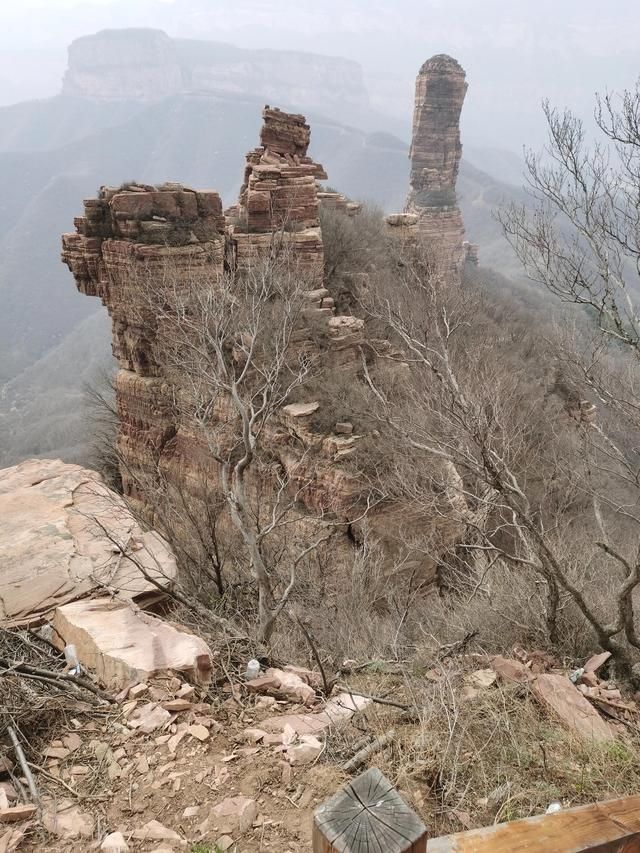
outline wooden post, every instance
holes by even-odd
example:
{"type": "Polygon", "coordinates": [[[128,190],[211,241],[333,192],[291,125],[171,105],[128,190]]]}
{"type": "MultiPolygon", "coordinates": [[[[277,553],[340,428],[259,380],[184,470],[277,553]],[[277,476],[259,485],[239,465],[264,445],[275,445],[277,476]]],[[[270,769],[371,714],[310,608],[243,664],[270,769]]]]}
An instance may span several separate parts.
{"type": "Polygon", "coordinates": [[[313,853],[427,853],[427,829],[420,819],[404,801],[392,785],[377,768],[372,768],[353,780],[334,796],[319,807],[314,814],[313,843],[313,853]]]}

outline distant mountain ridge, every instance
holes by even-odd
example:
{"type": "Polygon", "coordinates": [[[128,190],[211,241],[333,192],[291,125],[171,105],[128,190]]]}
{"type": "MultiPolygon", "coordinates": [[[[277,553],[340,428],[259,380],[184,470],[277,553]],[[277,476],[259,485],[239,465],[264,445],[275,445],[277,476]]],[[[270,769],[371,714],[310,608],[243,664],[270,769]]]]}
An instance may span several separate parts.
{"type": "Polygon", "coordinates": [[[68,49],[69,61],[61,94],[99,100],[157,101],[166,97],[197,92],[259,95],[264,98],[302,106],[307,110],[321,110],[342,120],[369,110],[369,95],[364,84],[362,67],[355,61],[310,52],[287,50],[247,50],[227,43],[190,39],[171,39],[163,30],[133,28],[103,31],[76,39],[68,49]]]}

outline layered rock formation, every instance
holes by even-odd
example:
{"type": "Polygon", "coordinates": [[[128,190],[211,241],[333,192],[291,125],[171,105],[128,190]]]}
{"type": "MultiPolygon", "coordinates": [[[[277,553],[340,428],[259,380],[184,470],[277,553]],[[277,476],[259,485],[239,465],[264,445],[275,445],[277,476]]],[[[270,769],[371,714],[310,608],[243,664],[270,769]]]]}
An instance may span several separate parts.
{"type": "MultiPolygon", "coordinates": [[[[466,253],[463,247],[464,227],[461,213],[456,201],[456,184],[462,151],[459,122],[467,87],[464,70],[456,60],[446,55],[437,55],[425,62],[421,68],[416,81],[412,139],[410,154],[411,161],[410,188],[407,200],[406,213],[417,215],[416,230],[427,246],[442,276],[454,282],[458,282],[466,253]]],[[[401,225],[401,236],[406,237],[407,220],[387,220],[393,231],[401,225]]]]}
{"type": "Polygon", "coordinates": [[[267,106],[263,112],[263,126],[261,132],[261,146],[247,154],[245,172],[238,205],[227,213],[236,222],[229,229],[236,268],[241,271],[248,269],[255,260],[267,256],[276,241],[280,249],[289,252],[303,270],[319,283],[322,278],[323,260],[316,181],[328,177],[321,166],[306,156],[310,138],[310,128],[302,115],[285,113],[267,106]]]}
{"type": "MultiPolygon", "coordinates": [[[[319,220],[317,179],[326,177],[322,168],[306,155],[311,133],[304,117],[265,107],[260,147],[249,152],[239,202],[222,215],[219,197],[213,192],[199,192],[172,184],[156,187],[132,185],[117,189],[102,187],[98,198],[85,201],[85,215],[76,219],[76,233],[63,236],[63,259],[73,273],[80,291],[101,297],[113,320],[113,348],[121,368],[115,381],[121,425],[118,443],[125,494],[131,505],[152,520],[158,479],[197,501],[203,498],[201,482],[220,483],[219,469],[193,422],[172,403],[181,392],[155,340],[164,335],[158,320],[161,302],[165,310],[182,286],[200,276],[211,286],[222,274],[243,276],[261,258],[285,250],[288,262],[309,285],[294,345],[300,356],[319,361],[329,376],[343,374],[353,383],[361,381],[365,323],[359,317],[337,314],[330,292],[323,287],[323,247],[319,220]]],[[[348,461],[362,438],[348,421],[327,425],[322,402],[313,398],[283,406],[278,416],[262,426],[261,440],[311,519],[330,512],[342,529],[341,543],[333,539],[332,554],[342,547],[350,550],[370,489],[348,461]]],[[[385,504],[368,514],[366,524],[392,555],[398,548],[399,530],[408,513],[396,505],[385,504]]],[[[459,533],[457,520],[436,522],[433,533],[434,553],[459,533]]],[[[249,483],[250,492],[267,502],[278,486],[264,471],[249,483]]],[[[324,192],[322,202],[356,216],[358,208],[338,193],[324,192]]],[[[435,573],[435,561],[417,552],[404,564],[422,565],[426,574],[435,573]]],[[[222,425],[232,417],[222,400],[213,416],[222,425]]],[[[456,473],[444,471],[444,483],[456,473]]]]}
{"type": "Polygon", "coordinates": [[[69,46],[69,59],[63,85],[63,94],[94,99],[152,101],[180,93],[220,92],[236,95],[256,96],[325,111],[334,117],[347,118],[351,112],[368,109],[368,98],[361,67],[355,62],[345,59],[293,51],[247,50],[223,43],[171,38],[160,30],[146,29],[105,30],[78,39],[69,46]]]}

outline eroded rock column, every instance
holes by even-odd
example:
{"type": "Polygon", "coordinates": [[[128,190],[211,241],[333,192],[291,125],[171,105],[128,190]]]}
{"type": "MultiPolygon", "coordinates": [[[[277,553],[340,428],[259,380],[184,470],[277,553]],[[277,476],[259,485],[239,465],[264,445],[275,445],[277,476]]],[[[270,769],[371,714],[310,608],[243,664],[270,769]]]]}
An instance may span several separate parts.
{"type": "Polygon", "coordinates": [[[405,213],[416,216],[418,220],[389,223],[392,228],[400,224],[404,227],[415,224],[441,274],[450,281],[459,281],[465,254],[463,247],[464,229],[461,213],[456,201],[456,184],[462,151],[460,136],[460,116],[467,88],[465,72],[458,62],[450,56],[440,54],[426,61],[420,69],[416,82],[412,140],[410,152],[411,163],[410,186],[405,213]]]}

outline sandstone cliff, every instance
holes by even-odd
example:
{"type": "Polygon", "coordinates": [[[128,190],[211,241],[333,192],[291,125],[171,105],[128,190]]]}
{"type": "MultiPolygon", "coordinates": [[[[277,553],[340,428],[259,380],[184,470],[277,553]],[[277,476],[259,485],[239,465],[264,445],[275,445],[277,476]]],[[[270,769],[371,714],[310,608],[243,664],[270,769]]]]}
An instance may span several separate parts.
{"type": "MultiPolygon", "coordinates": [[[[219,482],[219,473],[193,422],[184,419],[172,403],[180,388],[175,388],[161,349],[154,343],[162,334],[154,306],[149,304],[145,280],[163,281],[170,266],[173,292],[197,276],[213,283],[223,272],[241,274],[259,258],[272,252],[275,239],[310,284],[296,340],[301,352],[320,361],[328,375],[342,374],[352,382],[361,382],[362,347],[365,342],[363,319],[337,314],[332,297],[323,286],[323,246],[318,214],[317,177],[325,177],[323,169],[306,155],[311,132],[303,117],[266,107],[260,147],[249,152],[239,202],[223,216],[219,195],[212,191],[198,192],[179,185],[103,187],[97,199],[86,200],[84,216],[76,219],[76,233],[63,236],[63,257],[82,292],[102,298],[113,322],[113,348],[120,365],[116,386],[121,425],[118,442],[125,496],[146,517],[152,517],[158,476],[199,500],[202,496],[198,480],[207,469],[206,482],[219,482]]],[[[262,438],[312,519],[319,513],[331,513],[343,531],[342,545],[350,550],[355,532],[350,525],[361,516],[371,489],[348,462],[360,439],[349,423],[316,429],[313,417],[322,404],[313,398],[284,406],[276,420],[265,427],[262,438]]],[[[368,515],[367,524],[391,555],[398,549],[403,509],[386,502],[368,515]]],[[[459,532],[455,523],[434,522],[434,542],[450,542],[459,532]]],[[[358,208],[335,193],[322,193],[322,202],[356,216],[358,208]]],[[[406,564],[417,561],[427,575],[435,573],[435,560],[416,553],[406,564]]],[[[251,484],[256,494],[265,493],[265,481],[251,484]]],[[[215,416],[223,420],[229,414],[221,409],[215,416]]],[[[162,299],[172,300],[169,290],[162,299]]]]}

